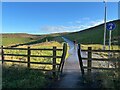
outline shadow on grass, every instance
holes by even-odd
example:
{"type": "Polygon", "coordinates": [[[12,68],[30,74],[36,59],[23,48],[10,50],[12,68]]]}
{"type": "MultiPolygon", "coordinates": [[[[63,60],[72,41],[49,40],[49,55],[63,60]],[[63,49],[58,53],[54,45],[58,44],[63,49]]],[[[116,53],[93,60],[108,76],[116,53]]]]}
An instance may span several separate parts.
{"type": "Polygon", "coordinates": [[[45,39],[41,39],[39,40],[38,40],[26,43],[21,44],[17,44],[10,47],[15,47],[25,45],[31,45],[40,43],[45,42],[45,39]]]}
{"type": "Polygon", "coordinates": [[[90,87],[94,88],[98,88],[102,90],[103,89],[108,89],[109,90],[110,89],[115,90],[119,90],[120,88],[120,76],[117,75],[120,73],[120,72],[116,71],[112,71],[100,70],[102,71],[97,72],[99,71],[94,72],[90,75],[89,76],[87,75],[84,76],[84,82],[90,87]]]}
{"type": "Polygon", "coordinates": [[[49,41],[53,41],[54,39],[55,38],[55,40],[57,41],[61,41],[62,43],[62,40],[58,40],[62,38],[58,37],[55,37],[57,38],[54,37],[46,37],[45,38],[34,41],[26,43],[21,44],[17,44],[9,47],[14,47],[26,45],[32,45],[44,42],[49,41]]]}
{"type": "Polygon", "coordinates": [[[40,71],[41,70],[30,69],[23,66],[13,66],[7,67],[9,66],[3,66],[2,73],[2,87],[3,89],[8,88],[48,88],[52,80],[50,75],[47,74],[40,71]]]}

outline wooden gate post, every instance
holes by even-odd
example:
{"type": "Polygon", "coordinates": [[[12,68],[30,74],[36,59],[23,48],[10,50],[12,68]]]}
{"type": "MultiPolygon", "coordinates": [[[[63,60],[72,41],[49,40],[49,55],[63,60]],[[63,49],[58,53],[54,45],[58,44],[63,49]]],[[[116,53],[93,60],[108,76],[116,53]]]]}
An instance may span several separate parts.
{"type": "Polygon", "coordinates": [[[2,65],[4,62],[4,53],[3,46],[1,46],[1,53],[2,65]]]}
{"type": "Polygon", "coordinates": [[[28,47],[28,51],[27,54],[28,54],[27,61],[28,59],[27,67],[30,68],[30,56],[31,54],[30,47],[28,47]]]}
{"type": "Polygon", "coordinates": [[[91,52],[92,48],[90,47],[88,47],[88,61],[87,65],[88,69],[87,68],[88,75],[91,75],[91,70],[92,60],[91,62],[92,54],[92,50],[91,52]]]}
{"type": "Polygon", "coordinates": [[[79,62],[82,74],[82,77],[84,75],[84,71],[82,59],[81,54],[81,47],[79,43],[78,46],[78,54],[79,62]]]}
{"type": "Polygon", "coordinates": [[[67,44],[65,42],[63,46],[63,51],[62,56],[59,67],[58,68],[58,72],[60,76],[62,73],[65,60],[65,59],[67,52],[67,44]]]}
{"type": "Polygon", "coordinates": [[[67,45],[68,44],[64,43],[63,48],[63,52],[61,61],[60,65],[61,63],[60,70],[61,75],[63,71],[64,62],[65,64],[65,59],[67,52],[67,45]]]}
{"type": "Polygon", "coordinates": [[[56,47],[53,47],[53,77],[55,80],[56,76],[56,47]]]}

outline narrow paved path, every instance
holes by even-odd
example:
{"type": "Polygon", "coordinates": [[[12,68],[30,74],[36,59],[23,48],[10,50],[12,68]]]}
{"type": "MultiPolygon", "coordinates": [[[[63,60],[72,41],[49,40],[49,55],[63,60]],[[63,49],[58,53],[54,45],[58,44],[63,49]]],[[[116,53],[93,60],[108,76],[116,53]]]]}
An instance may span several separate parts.
{"type": "MultiPolygon", "coordinates": [[[[77,53],[77,44],[75,48],[74,49],[74,45],[73,42],[63,37],[62,37],[68,44],[70,48],[69,51],[68,50],[70,56],[66,59],[68,60],[65,60],[65,64],[63,70],[63,75],[61,79],[59,81],[55,82],[55,84],[51,87],[54,88],[98,88],[98,87],[100,83],[95,81],[95,82],[88,84],[83,82],[85,81],[83,80],[82,75],[80,69],[81,71],[80,67],[77,53]]],[[[103,67],[105,63],[106,64],[105,62],[96,62],[92,61],[92,66],[99,66],[101,64],[103,67]]],[[[82,51],[81,54],[82,57],[86,58],[88,55],[87,53],[82,51]]],[[[96,70],[92,70],[92,75],[93,75],[92,79],[94,79],[94,76],[98,74],[96,70]]],[[[92,54],[92,57],[97,58],[102,58],[101,56],[96,54],[92,54]]],[[[83,60],[82,63],[83,61],[83,66],[87,66],[87,60],[83,60]]]]}
{"type": "Polygon", "coordinates": [[[79,62],[77,54],[77,45],[74,49],[74,45],[73,42],[72,42],[69,40],[65,38],[62,38],[69,44],[70,48],[69,53],[70,55],[65,62],[65,64],[63,70],[63,77],[59,80],[61,81],[59,81],[52,87],[55,88],[85,88],[85,85],[83,83],[82,77],[80,69],[79,62]]]}

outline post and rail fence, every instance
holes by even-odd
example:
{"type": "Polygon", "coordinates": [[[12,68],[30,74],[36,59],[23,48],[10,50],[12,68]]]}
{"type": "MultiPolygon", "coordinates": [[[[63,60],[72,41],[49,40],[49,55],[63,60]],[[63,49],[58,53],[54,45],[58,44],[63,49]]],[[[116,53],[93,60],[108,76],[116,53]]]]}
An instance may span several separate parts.
{"type": "MultiPolygon", "coordinates": [[[[38,48],[40,49],[34,48],[29,48],[31,47],[25,48],[17,48],[5,47],[1,46],[1,59],[3,66],[4,64],[4,62],[10,62],[23,63],[27,64],[27,67],[30,68],[31,68],[31,64],[37,64],[48,65],[52,65],[52,70],[40,69],[38,70],[45,71],[49,71],[53,73],[53,77],[56,77],[57,73],[60,74],[62,74],[64,64],[67,51],[67,44],[65,43],[64,42],[63,49],[57,49],[57,47],[53,47],[52,49],[47,49],[43,48],[45,49],[38,48]],[[53,56],[39,55],[31,55],[31,50],[35,50],[33,51],[40,50],[49,51],[53,51],[53,56]],[[48,62],[35,62],[31,61],[30,57],[31,58],[32,57],[36,57],[51,58],[53,59],[52,63],[48,62]],[[27,61],[23,61],[9,60],[5,60],[5,56],[22,56],[27,57],[27,61]],[[13,50],[25,50],[27,51],[27,55],[21,54],[6,54],[5,55],[4,50],[10,50],[8,49],[13,50]],[[63,51],[62,56],[57,56],[56,53],[58,51],[63,51]],[[58,63],[57,64],[56,59],[59,58],[61,59],[60,63],[58,63]],[[58,69],[57,67],[58,65],[58,69]]],[[[92,61],[111,61],[115,62],[115,60],[112,60],[108,58],[93,58],[92,55],[93,52],[107,52],[105,53],[112,52],[119,53],[120,51],[120,50],[92,50],[92,47],[88,47],[88,50],[82,50],[80,44],[78,44],[78,55],[81,71],[83,76],[85,73],[85,69],[87,69],[88,76],[89,74],[90,76],[92,69],[103,70],[114,70],[117,68],[111,68],[97,67],[93,67],[92,65],[92,61]],[[87,52],[87,56],[86,58],[81,56],[81,52],[87,52]],[[87,60],[87,66],[84,66],[83,61],[83,60],[87,60]]]]}
{"type": "Polygon", "coordinates": [[[109,61],[114,62],[118,62],[120,65],[120,60],[119,62],[120,59],[114,60],[113,60],[109,58],[93,58],[92,56],[93,52],[103,52],[107,53],[112,52],[110,53],[114,52],[112,53],[118,53],[119,55],[120,51],[120,50],[92,50],[92,47],[88,47],[88,50],[82,50],[80,46],[80,44],[78,44],[78,56],[80,64],[80,68],[81,68],[82,75],[84,75],[85,70],[83,69],[87,69],[88,76],[89,75],[90,75],[92,70],[94,69],[101,70],[115,70],[119,69],[119,67],[117,68],[111,68],[107,67],[109,68],[101,67],[93,67],[92,62],[93,61],[104,61],[111,62],[109,61]],[[88,52],[87,57],[83,57],[81,56],[81,52],[87,52],[87,54],[88,52]],[[83,64],[83,60],[87,60],[87,66],[84,66],[83,64]]]}
{"type": "Polygon", "coordinates": [[[4,62],[12,62],[19,63],[23,63],[27,64],[27,67],[30,68],[31,68],[31,64],[37,64],[48,65],[52,65],[52,70],[43,69],[39,69],[39,70],[44,71],[49,71],[53,73],[53,77],[56,77],[57,73],[61,74],[61,72],[62,72],[65,59],[67,51],[67,44],[65,43],[64,42],[63,49],[57,49],[57,47],[53,47],[53,49],[47,49],[43,48],[45,49],[39,48],[29,48],[31,47],[25,48],[19,48],[5,47],[1,46],[1,60],[0,61],[2,61],[3,66],[4,64],[4,62]],[[45,51],[53,51],[53,55],[52,56],[40,55],[31,55],[31,50],[34,51],[42,50],[45,51]],[[32,57],[38,57],[42,58],[40,57],[45,58],[52,58],[53,59],[52,63],[48,62],[35,62],[31,61],[30,57],[31,58],[32,57]],[[23,50],[27,51],[27,54],[26,55],[22,54],[6,54],[5,55],[4,50],[23,50]],[[5,60],[5,56],[20,56],[27,57],[27,61],[13,60],[5,60]],[[62,56],[57,56],[56,53],[58,51],[62,51],[62,56]],[[59,58],[61,59],[60,63],[58,63],[57,64],[56,59],[59,58]],[[58,69],[57,67],[58,65],[58,69]]]}

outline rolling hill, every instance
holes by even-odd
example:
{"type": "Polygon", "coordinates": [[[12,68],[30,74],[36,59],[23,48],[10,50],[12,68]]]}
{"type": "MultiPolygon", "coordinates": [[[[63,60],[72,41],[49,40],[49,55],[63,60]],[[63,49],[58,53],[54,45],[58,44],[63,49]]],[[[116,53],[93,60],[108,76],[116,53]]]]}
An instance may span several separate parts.
{"type": "MultiPolygon", "coordinates": [[[[103,44],[104,29],[104,24],[103,24],[90,28],[86,29],[81,31],[69,33],[63,36],[71,40],[75,40],[79,43],[86,44],[103,44]]],[[[119,40],[120,38],[120,20],[116,20],[112,21],[109,22],[112,22],[116,24],[116,26],[115,30],[112,31],[112,41],[119,40]]],[[[107,37],[106,43],[108,43],[109,36],[109,32],[108,29],[106,33],[107,33],[106,39],[107,37]]]]}
{"type": "MultiPolygon", "coordinates": [[[[6,34],[0,34],[1,35],[2,35],[2,45],[5,46],[14,46],[12,47],[16,46],[23,45],[28,45],[40,43],[48,41],[53,41],[64,42],[64,40],[60,37],[65,37],[71,40],[75,40],[79,43],[84,44],[103,44],[103,36],[104,28],[104,24],[102,24],[100,25],[86,29],[81,31],[73,32],[56,33],[50,34],[39,35],[35,35],[23,33],[17,33],[9,34],[11,33],[6,34]]],[[[116,20],[112,21],[109,21],[115,23],[116,25],[116,29],[112,31],[112,41],[118,41],[120,37],[120,20],[116,20]]],[[[108,29],[107,31],[107,38],[106,43],[108,43],[109,33],[108,29]]]]}
{"type": "Polygon", "coordinates": [[[37,35],[30,34],[24,33],[7,33],[5,34],[0,34],[1,37],[2,35],[2,41],[1,45],[6,46],[14,47],[24,45],[30,45],[44,42],[49,41],[54,41],[63,42],[64,41],[61,37],[61,36],[67,33],[55,33],[51,34],[37,35]]]}
{"type": "Polygon", "coordinates": [[[45,38],[43,36],[39,35],[34,35],[23,33],[11,33],[13,34],[9,33],[7,34],[0,34],[2,37],[2,45],[5,46],[10,46],[14,45],[19,44],[29,43],[37,40],[40,39],[45,38]]]}

